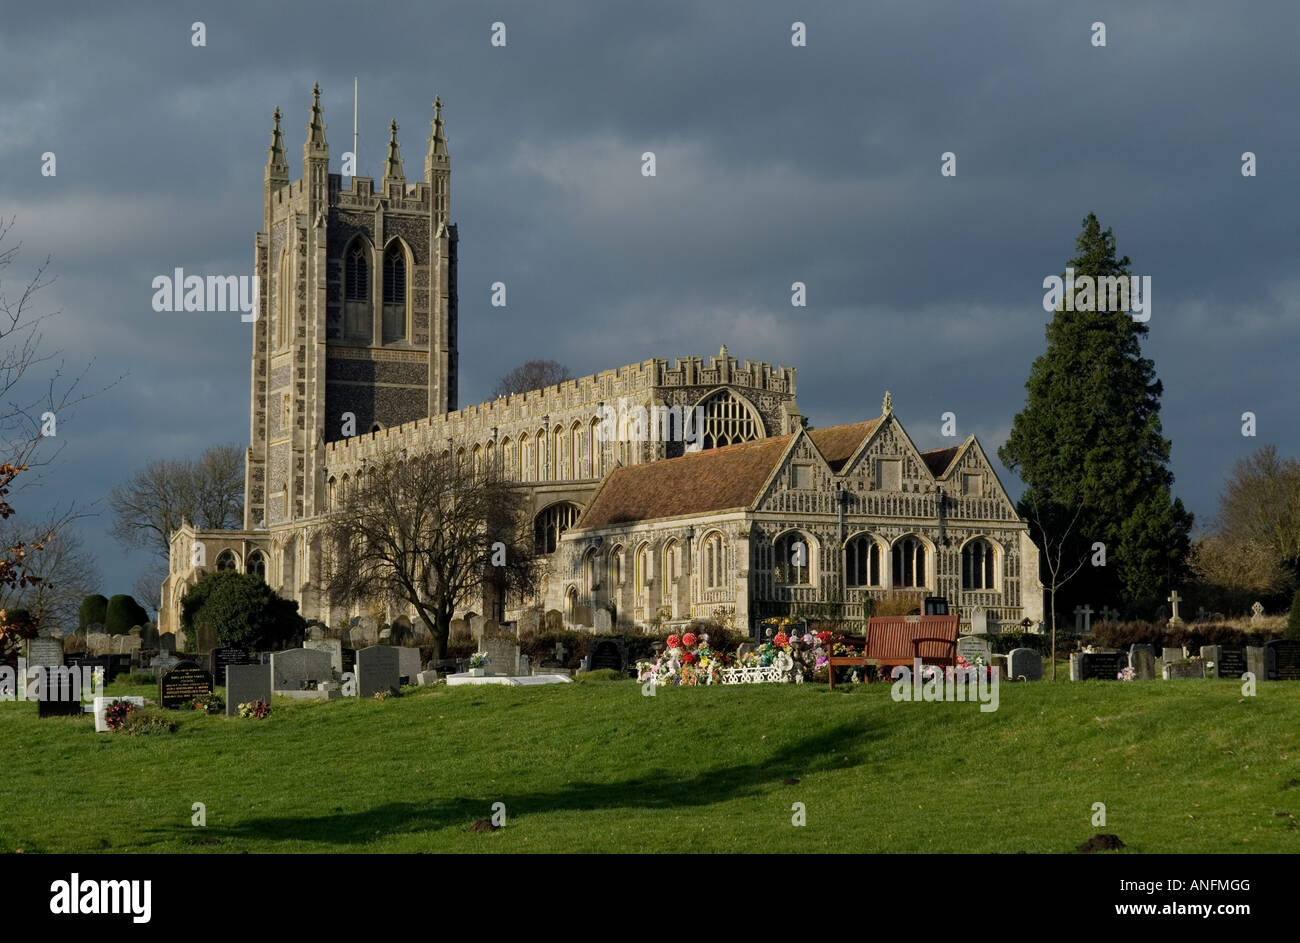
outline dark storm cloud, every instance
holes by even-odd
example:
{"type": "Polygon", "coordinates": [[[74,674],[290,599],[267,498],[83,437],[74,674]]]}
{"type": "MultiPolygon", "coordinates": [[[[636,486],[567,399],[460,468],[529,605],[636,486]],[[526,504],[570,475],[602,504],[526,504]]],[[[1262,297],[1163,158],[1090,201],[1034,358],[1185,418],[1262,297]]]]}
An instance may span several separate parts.
{"type": "MultiPolygon", "coordinates": [[[[420,177],[434,93],[444,98],[453,170],[452,209],[461,231],[461,402],[477,402],[508,367],[532,356],[558,358],[580,374],[653,357],[713,354],[724,341],[734,355],[798,366],[801,407],[818,426],[875,415],[886,387],[921,448],[940,445],[940,415],[948,410],[994,454],[1023,400],[1023,380],[1043,345],[1042,278],[1063,269],[1083,216],[1093,209],[1155,289],[1147,351],[1165,383],[1164,417],[1180,493],[1201,516],[1210,515],[1225,469],[1264,440],[1297,452],[1293,366],[1299,317],[1293,259],[1297,136],[1291,97],[1298,80],[1293,49],[1300,12],[1284,0],[1238,8],[1212,3],[1050,5],[755,3],[280,4],[269,8],[210,3],[25,8],[9,11],[0,49],[6,101],[0,116],[0,206],[17,217],[27,263],[53,253],[59,281],[47,291],[48,338],[74,365],[96,357],[91,381],[130,374],[59,425],[67,446],[40,500],[93,502],[147,458],[192,454],[211,441],[247,441],[248,335],[238,316],[152,312],[150,279],[180,266],[191,272],[247,272],[261,215],[261,183],[272,108],[282,108],[292,176],[297,177],[312,82],[321,82],[333,170],[351,143],[351,76],[361,77],[360,172],[379,176],[388,120],[397,118],[408,180],[420,177]],[[1239,436],[1241,412],[1259,413],[1260,440],[1239,436]],[[795,50],[788,40],[792,20],[807,23],[809,46],[795,50]],[[507,282],[509,307],[489,307],[488,285],[507,282]],[[809,307],[789,307],[790,283],[807,282],[809,307]],[[1260,177],[1240,177],[1242,151],[1257,152],[1260,177]],[[506,21],[507,48],[488,45],[491,22],[506,21]],[[941,152],[957,153],[958,177],[939,176],[941,152]],[[42,152],[58,154],[58,177],[39,176],[42,152]],[[1088,43],[1093,20],[1107,23],[1107,48],[1088,43]],[[207,48],[189,45],[192,21],[207,24],[207,48]],[[656,152],[658,176],[640,176],[641,153],[656,152]]],[[[141,558],[119,555],[99,520],[89,535],[115,591],[129,586],[141,558]]]]}

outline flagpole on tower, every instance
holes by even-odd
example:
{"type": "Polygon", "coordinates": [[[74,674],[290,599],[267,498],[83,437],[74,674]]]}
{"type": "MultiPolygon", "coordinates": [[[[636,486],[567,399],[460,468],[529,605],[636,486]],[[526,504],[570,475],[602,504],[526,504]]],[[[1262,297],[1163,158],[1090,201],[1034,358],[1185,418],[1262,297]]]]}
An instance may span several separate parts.
{"type": "Polygon", "coordinates": [[[353,158],[354,168],[357,164],[358,126],[357,119],[358,115],[357,76],[354,75],[354,111],[353,158]]]}

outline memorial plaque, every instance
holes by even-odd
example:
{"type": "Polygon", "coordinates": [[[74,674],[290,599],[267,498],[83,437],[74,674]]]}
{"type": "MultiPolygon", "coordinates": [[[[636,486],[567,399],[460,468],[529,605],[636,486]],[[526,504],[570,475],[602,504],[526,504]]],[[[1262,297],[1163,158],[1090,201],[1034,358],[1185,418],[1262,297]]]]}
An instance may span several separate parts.
{"type": "Polygon", "coordinates": [[[186,661],[179,663],[159,680],[159,703],[163,708],[177,709],[187,706],[196,699],[213,692],[213,681],[211,673],[193,662],[186,661]]]}
{"type": "Polygon", "coordinates": [[[1292,681],[1300,680],[1300,641],[1280,639],[1269,642],[1265,647],[1272,650],[1273,654],[1269,659],[1271,671],[1271,676],[1269,680],[1292,681]]]}
{"type": "Polygon", "coordinates": [[[212,650],[209,657],[211,674],[215,685],[226,687],[226,668],[231,665],[248,665],[253,663],[253,659],[245,649],[231,647],[219,647],[212,650]]]}

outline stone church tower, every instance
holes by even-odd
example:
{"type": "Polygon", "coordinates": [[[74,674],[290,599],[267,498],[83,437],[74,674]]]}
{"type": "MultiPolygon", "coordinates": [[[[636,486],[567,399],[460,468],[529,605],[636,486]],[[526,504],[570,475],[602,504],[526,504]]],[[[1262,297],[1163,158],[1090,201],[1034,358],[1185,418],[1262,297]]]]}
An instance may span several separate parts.
{"type": "Polygon", "coordinates": [[[250,436],[246,470],[245,531],[267,530],[323,512],[325,443],[444,414],[457,408],[457,344],[456,227],[449,221],[450,164],[439,99],[435,103],[422,180],[408,184],[393,121],[381,181],[355,175],[344,190],[342,175],[331,173],[319,88],[315,86],[304,148],[302,179],[290,183],[278,108],[265,170],[264,225],[255,240],[255,267],[262,289],[253,333],[250,436]]]}

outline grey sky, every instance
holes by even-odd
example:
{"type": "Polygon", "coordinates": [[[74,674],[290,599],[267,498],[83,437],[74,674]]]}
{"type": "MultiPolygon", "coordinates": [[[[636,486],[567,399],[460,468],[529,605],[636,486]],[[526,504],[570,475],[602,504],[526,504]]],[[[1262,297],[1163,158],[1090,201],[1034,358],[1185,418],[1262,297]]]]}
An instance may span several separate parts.
{"type": "MultiPolygon", "coordinates": [[[[150,280],[160,273],[247,273],[261,216],[262,177],[273,107],[282,108],[292,177],[297,179],[312,82],[321,82],[333,171],[351,145],[352,75],[360,76],[360,173],[379,176],[388,121],[396,117],[408,180],[420,176],[434,94],[442,95],[452,163],[452,213],[460,228],[461,403],[479,402],[507,369],[532,356],[559,359],[580,375],[653,357],[714,354],[724,341],[734,355],[797,366],[800,405],[818,426],[876,416],[885,388],[920,448],[943,445],[939,416],[950,409],[993,457],[1023,401],[1029,366],[1043,348],[1042,278],[1063,269],[1084,215],[1094,210],[1155,291],[1147,350],[1165,384],[1163,417],[1179,494],[1204,523],[1231,462],[1268,441],[1297,453],[1295,362],[1300,321],[1295,229],[1299,7],[1293,3],[1039,3],[429,3],[133,4],[129,12],[100,5],[30,4],[7,10],[0,38],[0,213],[16,215],[25,266],[54,255],[47,342],[75,366],[93,357],[92,384],[129,376],[59,423],[65,449],[23,511],[97,499],[149,458],[198,454],[211,441],[247,442],[249,333],[235,315],[152,312],[150,280]],[[790,282],[808,283],[808,308],[790,308],[790,282]],[[489,284],[507,282],[509,307],[489,306],[489,284]],[[941,152],[957,153],[958,177],[939,176],[941,152]],[[1242,438],[1240,414],[1258,414],[1259,438],[1242,438]],[[1241,177],[1240,155],[1258,154],[1259,177],[1241,177]],[[807,23],[808,47],[790,46],[792,21],[807,23]],[[507,47],[488,44],[492,21],[507,23],[507,47]],[[641,177],[640,154],[656,152],[658,177],[641,177]],[[190,46],[190,23],[206,23],[207,47],[190,46]],[[1108,46],[1092,47],[1090,24],[1106,22],[1108,46]],[[57,177],[40,176],[43,152],[57,153],[57,177]]],[[[103,515],[83,527],[106,577],[105,593],[128,591],[145,557],[119,552],[103,515]]]]}

